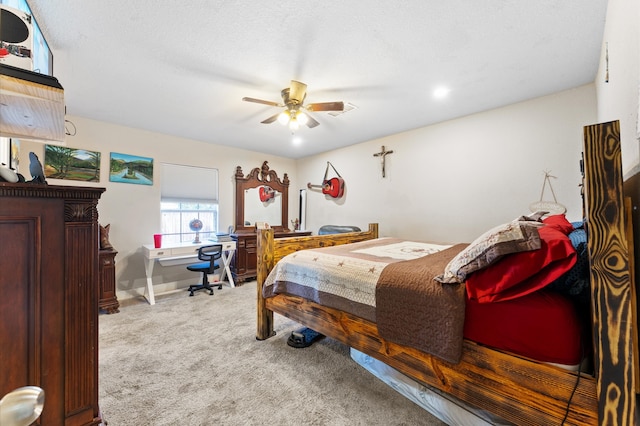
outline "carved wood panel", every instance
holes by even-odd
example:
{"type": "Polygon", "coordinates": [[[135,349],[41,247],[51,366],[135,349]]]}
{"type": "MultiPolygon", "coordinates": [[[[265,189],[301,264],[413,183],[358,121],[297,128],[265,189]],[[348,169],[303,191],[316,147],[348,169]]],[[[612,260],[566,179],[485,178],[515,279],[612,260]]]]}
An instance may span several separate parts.
{"type": "Polygon", "coordinates": [[[587,218],[588,247],[590,255],[593,336],[595,344],[595,369],[598,380],[599,420],[601,424],[634,424],[636,412],[635,378],[633,372],[633,328],[632,295],[629,268],[628,240],[625,230],[625,217],[621,159],[619,121],[584,127],[585,182],[587,186],[585,198],[587,218]]]}
{"type": "Polygon", "coordinates": [[[26,383],[40,384],[40,360],[41,342],[36,337],[41,331],[35,314],[40,311],[41,291],[38,266],[40,259],[34,248],[38,247],[39,223],[35,218],[14,218],[0,217],[0,239],[8,250],[0,259],[0,295],[0,348],[2,348],[2,363],[15,366],[0,374],[0,397],[26,383]]]}

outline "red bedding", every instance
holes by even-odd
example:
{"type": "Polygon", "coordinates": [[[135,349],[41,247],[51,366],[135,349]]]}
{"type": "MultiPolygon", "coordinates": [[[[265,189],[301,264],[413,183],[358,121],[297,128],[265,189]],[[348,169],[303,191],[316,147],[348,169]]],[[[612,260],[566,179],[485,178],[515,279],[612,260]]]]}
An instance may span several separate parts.
{"type": "Polygon", "coordinates": [[[582,356],[581,340],[582,328],[574,303],[564,296],[556,292],[541,290],[515,299],[492,303],[483,303],[467,298],[464,331],[465,338],[491,347],[507,351],[540,361],[568,365],[576,365],[580,363],[582,356]]]}
{"type": "Polygon", "coordinates": [[[504,257],[496,263],[486,268],[471,274],[466,281],[466,287],[470,298],[482,303],[496,302],[519,298],[544,288],[569,271],[575,264],[577,260],[576,251],[567,235],[555,226],[545,225],[538,230],[541,242],[541,249],[511,254],[504,257]]]}
{"type": "MultiPolygon", "coordinates": [[[[540,249],[506,255],[492,265],[472,273],[466,279],[466,306],[461,308],[465,315],[463,336],[472,341],[543,362],[570,365],[579,364],[582,358],[581,337],[581,321],[573,301],[564,295],[544,288],[572,269],[576,262],[577,255],[568,234],[573,228],[563,215],[551,216],[538,231],[541,243],[540,249]]],[[[380,278],[391,264],[394,269],[407,269],[406,273],[416,273],[415,261],[381,258],[367,250],[386,248],[381,255],[388,256],[389,247],[406,244],[425,244],[392,239],[297,252],[281,260],[266,280],[263,295],[269,297],[280,292],[298,295],[335,308],[344,310],[378,323],[380,334],[391,341],[395,340],[383,334],[385,327],[378,316],[395,319],[403,304],[391,303],[390,295],[380,296],[380,278]],[[350,270],[349,278],[355,278],[355,282],[347,281],[345,276],[335,275],[350,270]],[[362,276],[370,278],[364,287],[362,276]],[[379,274],[374,276],[373,269],[379,274]]],[[[422,336],[422,331],[439,328],[434,323],[423,318],[412,328],[402,321],[398,327],[406,330],[409,335],[422,336]]],[[[404,291],[405,280],[399,281],[394,278],[389,281],[395,291],[404,291]]],[[[433,278],[418,274],[415,284],[422,287],[424,279],[431,283],[433,278]]],[[[425,337],[424,345],[431,344],[433,337],[425,337]]],[[[452,284],[442,284],[446,289],[452,284]]],[[[453,363],[455,359],[444,357],[453,363]]],[[[455,338],[461,338],[459,331],[455,338]]],[[[461,294],[461,303],[465,297],[461,294]]]]}

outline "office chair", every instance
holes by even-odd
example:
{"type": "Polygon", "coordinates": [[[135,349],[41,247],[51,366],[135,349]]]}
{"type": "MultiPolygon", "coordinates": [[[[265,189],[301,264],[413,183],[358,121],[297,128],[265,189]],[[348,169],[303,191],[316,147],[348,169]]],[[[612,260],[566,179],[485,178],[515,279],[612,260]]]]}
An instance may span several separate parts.
{"type": "MultiPolygon", "coordinates": [[[[188,265],[187,269],[191,271],[202,273],[202,284],[190,285],[188,289],[190,296],[193,296],[195,291],[204,289],[208,289],[210,295],[214,295],[213,290],[208,280],[208,274],[211,274],[220,267],[217,260],[221,258],[222,252],[222,245],[209,245],[198,248],[198,258],[203,262],[188,265]]],[[[218,290],[222,289],[222,284],[218,283],[218,290]]]]}

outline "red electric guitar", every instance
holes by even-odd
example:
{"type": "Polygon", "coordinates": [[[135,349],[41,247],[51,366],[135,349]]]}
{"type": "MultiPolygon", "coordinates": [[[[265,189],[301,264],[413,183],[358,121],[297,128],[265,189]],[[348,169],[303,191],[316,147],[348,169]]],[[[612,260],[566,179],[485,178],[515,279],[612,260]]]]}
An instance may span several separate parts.
{"type": "Polygon", "coordinates": [[[339,198],[343,196],[345,183],[344,180],[337,171],[333,165],[329,162],[327,162],[327,167],[325,171],[325,176],[324,176],[322,185],[314,185],[310,183],[306,184],[308,188],[321,188],[323,194],[328,195],[334,198],[339,198]],[[330,165],[338,176],[333,178],[327,179],[328,170],[330,165]]]}
{"type": "Polygon", "coordinates": [[[266,202],[275,197],[275,193],[276,191],[271,188],[267,186],[261,186],[259,189],[259,193],[260,201],[262,202],[266,202]]]}

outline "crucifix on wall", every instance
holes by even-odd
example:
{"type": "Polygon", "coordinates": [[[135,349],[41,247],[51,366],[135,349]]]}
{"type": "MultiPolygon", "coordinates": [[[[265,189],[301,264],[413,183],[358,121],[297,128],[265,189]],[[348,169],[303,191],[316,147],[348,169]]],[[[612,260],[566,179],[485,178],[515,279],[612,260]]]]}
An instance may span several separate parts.
{"type": "Polygon", "coordinates": [[[379,152],[372,155],[375,157],[382,157],[381,161],[382,173],[382,177],[385,178],[386,174],[385,170],[386,160],[386,156],[389,154],[393,153],[393,150],[387,151],[385,150],[385,146],[381,146],[381,152],[379,152]]]}

